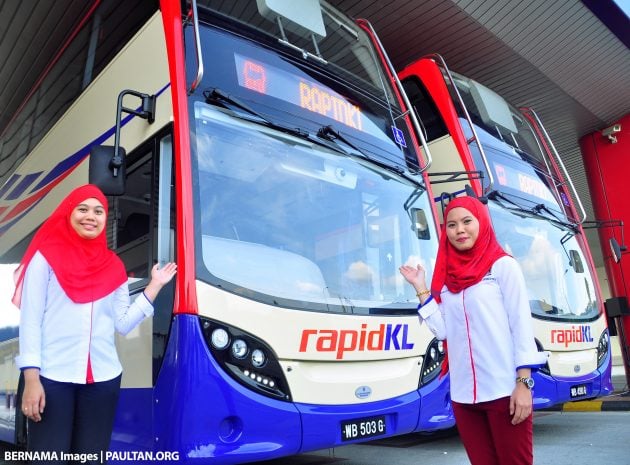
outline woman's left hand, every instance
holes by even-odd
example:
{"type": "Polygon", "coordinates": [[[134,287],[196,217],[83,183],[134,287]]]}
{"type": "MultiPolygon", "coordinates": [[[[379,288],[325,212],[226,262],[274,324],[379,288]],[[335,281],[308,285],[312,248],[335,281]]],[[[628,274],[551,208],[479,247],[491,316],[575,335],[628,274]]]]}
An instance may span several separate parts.
{"type": "Polygon", "coordinates": [[[154,265],[151,271],[151,279],[144,291],[144,293],[149,300],[153,302],[164,285],[171,281],[177,270],[177,264],[170,262],[165,264],[161,267],[157,264],[154,265]]]}
{"type": "Polygon", "coordinates": [[[426,272],[424,268],[419,264],[415,267],[407,265],[402,265],[399,269],[399,271],[404,278],[406,280],[418,291],[427,289],[426,282],[426,272]]]}
{"type": "Polygon", "coordinates": [[[516,425],[527,419],[532,413],[532,406],[533,402],[532,397],[532,393],[523,383],[517,383],[512,393],[510,400],[510,414],[512,418],[511,424],[516,425]]]}
{"type": "Polygon", "coordinates": [[[165,264],[161,268],[158,263],[154,265],[151,271],[151,280],[160,285],[161,287],[168,283],[173,278],[176,273],[177,269],[177,264],[170,262],[165,264]]]}

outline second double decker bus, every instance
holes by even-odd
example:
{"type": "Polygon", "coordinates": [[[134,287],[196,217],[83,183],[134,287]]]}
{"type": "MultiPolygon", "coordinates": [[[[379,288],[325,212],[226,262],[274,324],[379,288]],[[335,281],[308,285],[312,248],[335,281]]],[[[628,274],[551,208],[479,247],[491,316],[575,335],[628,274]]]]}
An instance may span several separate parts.
{"type": "Polygon", "coordinates": [[[475,81],[451,72],[438,54],[421,58],[398,73],[414,109],[420,116],[433,161],[428,171],[435,193],[447,181],[446,195],[436,197],[436,201],[464,192],[467,184],[472,187],[475,194],[486,201],[497,237],[507,252],[517,259],[523,271],[528,290],[538,350],[549,352],[548,363],[535,373],[534,408],[541,408],[567,401],[597,397],[611,392],[611,359],[607,324],[593,262],[581,223],[585,220],[582,206],[559,156],[535,113],[530,109],[516,109],[493,91],[475,81]]]}

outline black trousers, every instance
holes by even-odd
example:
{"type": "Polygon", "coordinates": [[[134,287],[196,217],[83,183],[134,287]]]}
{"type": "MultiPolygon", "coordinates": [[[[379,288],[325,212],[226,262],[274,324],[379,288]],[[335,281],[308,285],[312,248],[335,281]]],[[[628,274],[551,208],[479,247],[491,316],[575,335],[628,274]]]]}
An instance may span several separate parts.
{"type": "MultiPolygon", "coordinates": [[[[52,463],[59,464],[72,463],[76,454],[91,455],[93,459],[83,463],[100,464],[110,444],[113,425],[120,389],[121,375],[111,380],[87,384],[79,384],[60,382],[40,377],[45,393],[46,403],[41,422],[28,421],[28,432],[27,451],[56,452],[57,461],[40,462],[50,465],[52,463]]],[[[86,459],[81,457],[76,463],[86,459]]]]}

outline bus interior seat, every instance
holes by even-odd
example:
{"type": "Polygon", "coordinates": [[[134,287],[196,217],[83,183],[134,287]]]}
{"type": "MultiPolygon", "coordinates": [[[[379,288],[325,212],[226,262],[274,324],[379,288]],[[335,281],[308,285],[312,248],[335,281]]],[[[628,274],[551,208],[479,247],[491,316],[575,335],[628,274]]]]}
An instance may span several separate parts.
{"type": "Polygon", "coordinates": [[[124,226],[119,233],[119,239],[118,241],[120,245],[125,244],[148,234],[150,227],[150,218],[148,214],[134,212],[134,213],[129,214],[125,222],[124,226]]]}
{"type": "Polygon", "coordinates": [[[202,235],[203,251],[203,260],[214,275],[222,279],[243,287],[271,295],[292,299],[302,300],[306,297],[320,299],[329,297],[328,289],[323,275],[318,265],[309,259],[295,253],[270,247],[265,245],[212,236],[202,235]]]}

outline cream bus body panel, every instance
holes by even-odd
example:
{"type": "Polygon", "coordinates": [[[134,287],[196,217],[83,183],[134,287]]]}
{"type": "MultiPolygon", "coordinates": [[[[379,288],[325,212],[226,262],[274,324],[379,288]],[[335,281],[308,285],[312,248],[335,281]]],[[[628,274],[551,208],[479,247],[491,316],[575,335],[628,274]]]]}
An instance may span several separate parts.
{"type": "Polygon", "coordinates": [[[376,361],[352,362],[322,362],[281,360],[280,364],[285,372],[287,381],[291,390],[293,401],[302,403],[328,405],[343,404],[358,404],[389,399],[417,390],[423,357],[416,356],[407,358],[376,361]],[[361,399],[356,396],[356,389],[364,385],[369,385],[371,392],[369,398],[361,399]]]}
{"type": "Polygon", "coordinates": [[[592,322],[579,322],[570,326],[565,322],[556,322],[534,318],[533,321],[535,334],[542,344],[550,353],[548,360],[549,367],[552,375],[560,377],[573,377],[594,372],[597,368],[597,348],[600,335],[607,328],[605,317],[602,313],[598,319],[592,322]],[[587,327],[592,341],[579,341],[580,337],[575,337],[577,331],[582,331],[582,327],[587,327]]]}
{"type": "MultiPolygon", "coordinates": [[[[168,64],[163,34],[161,16],[158,12],[120,52],[114,60],[103,70],[57,122],[16,170],[16,174],[24,175],[42,172],[41,179],[61,161],[76,153],[97,139],[110,129],[115,126],[117,101],[120,92],[126,89],[155,94],[169,84],[168,64]]],[[[55,188],[25,216],[2,236],[2,249],[9,250],[38,226],[73,188],[88,181],[88,162],[86,158],[68,178],[55,188]]],[[[158,98],[156,108],[156,120],[152,125],[140,118],[133,118],[121,131],[120,145],[128,152],[172,120],[171,92],[169,87],[158,98]]],[[[124,106],[135,108],[140,101],[129,96],[129,103],[125,99],[124,106]]],[[[22,196],[10,203],[0,205],[10,207],[23,200],[22,196]]],[[[105,144],[114,146],[113,135],[105,144]]]]}
{"type": "Polygon", "coordinates": [[[362,324],[368,324],[368,330],[373,330],[382,324],[392,323],[392,318],[300,311],[271,306],[232,294],[203,283],[198,283],[199,315],[207,317],[255,334],[273,347],[286,376],[291,392],[293,401],[316,404],[356,404],[393,398],[417,390],[424,352],[433,336],[425,325],[420,325],[418,316],[399,317],[395,322],[408,325],[407,341],[415,343],[413,349],[405,350],[345,351],[341,360],[335,351],[315,351],[315,335],[311,335],[304,351],[299,351],[303,340],[303,330],[359,330],[362,324]],[[368,399],[362,400],[356,397],[355,390],[362,385],[369,385],[373,393],[368,399]],[[293,320],[295,324],[287,326],[293,320]]]}
{"type": "Polygon", "coordinates": [[[151,318],[147,318],[137,327],[125,336],[116,333],[116,344],[120,361],[123,367],[123,376],[121,382],[122,388],[144,388],[152,386],[152,333],[153,327],[151,318]]]}
{"type": "MultiPolygon", "coordinates": [[[[432,163],[428,172],[430,173],[465,171],[465,168],[459,156],[457,156],[457,149],[451,136],[447,135],[439,138],[433,141],[428,144],[432,155],[432,163]]],[[[444,191],[452,192],[463,191],[466,184],[471,184],[471,181],[467,180],[464,177],[462,181],[452,181],[445,185],[444,191]]],[[[442,192],[439,183],[433,187],[433,193],[435,197],[439,196],[442,192]]],[[[441,208],[437,208],[440,221],[443,221],[441,208]]],[[[443,179],[445,177],[437,177],[435,180],[443,179]]]]}

